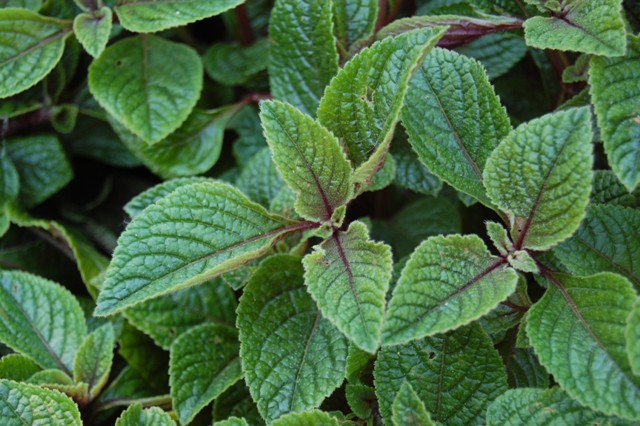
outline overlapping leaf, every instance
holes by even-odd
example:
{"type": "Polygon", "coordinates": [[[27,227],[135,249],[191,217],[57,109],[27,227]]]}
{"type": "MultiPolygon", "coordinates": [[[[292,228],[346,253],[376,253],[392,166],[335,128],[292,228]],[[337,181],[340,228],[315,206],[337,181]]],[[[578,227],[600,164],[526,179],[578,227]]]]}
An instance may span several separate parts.
{"type": "Polygon", "coordinates": [[[74,34],[87,52],[94,57],[98,57],[106,47],[111,32],[112,24],[112,13],[110,8],[103,7],[93,12],[85,12],[75,17],[73,24],[74,34]]]}
{"type": "Polygon", "coordinates": [[[626,187],[619,181],[613,171],[609,170],[595,170],[594,175],[593,190],[591,196],[591,203],[619,205],[629,207],[640,207],[640,188],[630,193],[626,187]]]}
{"type": "Polygon", "coordinates": [[[413,389],[409,382],[404,382],[397,394],[392,405],[392,423],[397,426],[431,426],[433,423],[423,403],[413,389]]]}
{"type": "Polygon", "coordinates": [[[315,410],[302,413],[291,413],[286,415],[271,423],[272,426],[306,426],[310,425],[319,426],[339,426],[338,421],[327,413],[319,410],[315,410]]]}
{"type": "Polygon", "coordinates": [[[82,422],[77,405],[68,397],[57,391],[45,389],[35,386],[7,380],[0,380],[0,412],[3,425],[8,426],[33,425],[60,426],[82,426],[82,422]]]}
{"type": "Polygon", "coordinates": [[[632,370],[636,376],[640,376],[640,299],[638,299],[634,305],[631,312],[627,318],[627,324],[625,333],[626,341],[626,345],[630,363],[632,370]]]}
{"type": "Polygon", "coordinates": [[[114,337],[114,333],[112,324],[108,323],[90,333],[79,348],[74,361],[74,382],[83,382],[87,384],[90,396],[97,396],[106,383],[111,369],[113,359],[114,337]]]}
{"type": "Polygon", "coordinates": [[[141,404],[134,404],[124,411],[116,421],[115,426],[176,426],[176,424],[168,414],[158,407],[143,409],[141,404]]]}
{"type": "Polygon", "coordinates": [[[368,39],[373,33],[378,17],[378,1],[374,0],[333,0],[333,12],[334,32],[338,42],[339,50],[342,56],[348,55],[352,46],[357,47],[357,42],[363,40],[368,39]]]}
{"type": "Polygon", "coordinates": [[[269,59],[269,43],[268,39],[262,39],[249,46],[242,46],[235,44],[215,44],[208,50],[203,58],[205,69],[207,73],[211,78],[219,83],[232,86],[246,83],[259,73],[268,67],[269,59]]]}

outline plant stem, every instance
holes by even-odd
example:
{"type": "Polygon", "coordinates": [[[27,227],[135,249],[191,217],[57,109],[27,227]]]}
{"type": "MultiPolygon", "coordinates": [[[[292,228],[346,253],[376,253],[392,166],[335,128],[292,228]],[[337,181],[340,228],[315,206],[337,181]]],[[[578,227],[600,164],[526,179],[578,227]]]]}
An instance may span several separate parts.
{"type": "Polygon", "coordinates": [[[255,40],[255,38],[249,17],[247,8],[245,3],[241,3],[243,4],[238,5],[234,10],[238,24],[238,34],[240,43],[245,46],[251,45],[255,40]]]}

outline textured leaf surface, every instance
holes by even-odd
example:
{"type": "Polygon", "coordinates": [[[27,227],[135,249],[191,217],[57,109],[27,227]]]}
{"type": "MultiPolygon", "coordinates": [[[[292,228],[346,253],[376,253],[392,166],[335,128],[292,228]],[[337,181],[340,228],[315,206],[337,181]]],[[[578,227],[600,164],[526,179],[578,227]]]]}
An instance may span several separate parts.
{"type": "Polygon", "coordinates": [[[290,105],[276,101],[269,101],[261,103],[261,118],[267,140],[273,153],[273,159],[283,178],[298,196],[295,205],[296,210],[301,216],[313,220],[330,220],[336,208],[345,204],[349,201],[352,195],[352,172],[351,167],[337,139],[317,122],[290,105]]]}
{"type": "Polygon", "coordinates": [[[487,162],[484,175],[488,195],[498,207],[509,216],[516,249],[527,248],[538,250],[545,250],[566,239],[575,232],[584,216],[591,189],[593,156],[590,114],[588,108],[577,108],[545,115],[520,126],[509,134],[493,152],[487,162]]]}
{"type": "Polygon", "coordinates": [[[404,382],[397,394],[392,405],[392,424],[399,426],[431,426],[433,423],[423,403],[413,389],[409,382],[404,382]]]}
{"type": "Polygon", "coordinates": [[[478,61],[486,68],[487,75],[490,79],[494,79],[506,73],[527,54],[527,47],[521,37],[505,32],[486,35],[470,43],[461,46],[457,51],[478,61]]]}
{"type": "Polygon", "coordinates": [[[195,183],[216,182],[209,178],[203,177],[187,177],[173,179],[163,182],[144,191],[132,198],[123,208],[128,215],[133,219],[146,208],[180,187],[195,183]]]}
{"type": "Polygon", "coordinates": [[[607,414],[612,414],[627,418],[640,419],[640,378],[633,375],[626,352],[625,334],[626,320],[636,299],[636,295],[627,279],[611,273],[601,273],[590,277],[582,278],[559,275],[542,299],[531,308],[527,316],[527,333],[541,363],[554,377],[556,381],[572,398],[585,405],[607,414]]]}
{"type": "Polygon", "coordinates": [[[74,356],[86,334],[86,327],[83,313],[78,303],[71,293],[56,283],[24,272],[1,272],[0,277],[0,340],[16,351],[29,356],[44,368],[58,368],[68,373],[72,371],[74,356]]]}
{"type": "Polygon", "coordinates": [[[222,84],[231,86],[245,83],[257,74],[267,69],[269,62],[269,43],[268,39],[262,39],[249,46],[243,46],[236,44],[227,44],[223,43],[215,44],[207,51],[203,59],[206,73],[214,80],[222,84]]]}
{"type": "Polygon", "coordinates": [[[591,203],[619,205],[629,207],[640,207],[640,188],[630,193],[624,185],[618,180],[613,171],[609,170],[595,170],[594,175],[593,190],[591,196],[591,203]]]}
{"type": "Polygon", "coordinates": [[[178,416],[181,424],[188,424],[198,412],[233,384],[243,377],[239,355],[239,345],[237,332],[233,328],[216,324],[204,324],[187,331],[174,341],[171,347],[170,372],[171,378],[171,391],[174,409],[178,412],[178,416]]]}
{"type": "Polygon", "coordinates": [[[242,364],[248,386],[262,416],[269,422],[287,413],[310,410],[318,406],[344,380],[347,352],[347,341],[330,322],[322,317],[315,304],[304,287],[302,266],[297,258],[286,256],[278,256],[265,259],[247,286],[240,301],[237,324],[240,331],[242,364]]]}
{"type": "Polygon", "coordinates": [[[174,27],[181,26],[212,16],[217,15],[242,3],[244,0],[216,0],[203,2],[198,0],[119,0],[115,8],[120,22],[124,28],[134,32],[154,32],[174,27]]]}
{"type": "Polygon", "coordinates": [[[115,426],[176,426],[176,424],[168,414],[158,407],[152,407],[144,410],[140,404],[135,404],[130,406],[127,410],[123,412],[117,420],[115,426]]]}
{"type": "Polygon", "coordinates": [[[25,381],[27,380],[36,373],[41,370],[41,367],[30,358],[24,355],[14,353],[3,356],[0,360],[0,379],[8,379],[16,381],[25,381]]]}
{"type": "Polygon", "coordinates": [[[430,414],[433,421],[446,425],[457,425],[484,424],[485,411],[488,404],[507,389],[506,379],[502,363],[490,340],[478,324],[472,324],[449,333],[435,336],[396,347],[384,347],[378,355],[374,373],[376,390],[383,418],[390,419],[392,414],[392,403],[405,380],[410,384],[430,414]]]}
{"type": "Polygon", "coordinates": [[[401,138],[393,141],[390,151],[396,163],[396,174],[394,184],[404,187],[420,194],[436,196],[442,188],[443,184],[439,178],[431,173],[419,159],[417,155],[413,150],[411,146],[405,138],[401,138]]]}
{"type": "Polygon", "coordinates": [[[451,51],[435,48],[427,57],[411,82],[402,116],[412,146],[429,170],[459,190],[474,197],[487,205],[491,205],[483,186],[483,170],[490,154],[511,129],[507,113],[493,89],[482,66],[476,61],[451,51]]]}
{"type": "Polygon", "coordinates": [[[564,10],[559,13],[557,17],[548,17],[536,16],[529,19],[524,23],[526,43],[530,46],[542,49],[550,49],[566,51],[575,51],[604,56],[619,56],[625,53],[625,33],[622,15],[621,0],[584,0],[580,1],[565,2],[564,10]]]}
{"type": "Polygon", "coordinates": [[[327,413],[317,410],[301,413],[291,413],[286,415],[271,423],[272,426],[306,426],[310,425],[319,426],[337,426],[339,425],[338,421],[327,413]]]}
{"type": "Polygon", "coordinates": [[[390,345],[401,343],[453,329],[470,322],[489,312],[514,291],[517,283],[517,274],[501,259],[491,255],[480,238],[476,236],[451,235],[447,237],[438,236],[430,238],[421,244],[414,252],[404,269],[389,303],[383,334],[383,344],[390,345]]]}
{"type": "Polygon", "coordinates": [[[236,186],[245,194],[253,200],[268,208],[272,202],[286,185],[272,158],[272,154],[269,148],[265,147],[253,156],[242,169],[241,173],[236,181],[236,186]]]}
{"type": "Polygon", "coordinates": [[[79,348],[74,361],[74,381],[87,383],[90,397],[98,395],[108,379],[112,364],[113,359],[114,339],[114,332],[113,327],[109,322],[97,329],[87,336],[79,348]]]}
{"type": "Polygon", "coordinates": [[[5,380],[0,380],[0,417],[4,426],[40,425],[45,426],[83,426],[77,405],[68,397],[59,392],[17,382],[5,380]]]}
{"type": "Polygon", "coordinates": [[[85,12],[76,16],[73,23],[74,34],[78,40],[89,54],[94,57],[98,57],[104,50],[108,42],[112,26],[112,13],[110,8],[103,7],[93,12],[85,12]]]}
{"type": "Polygon", "coordinates": [[[640,111],[638,107],[640,100],[640,88],[633,82],[640,78],[640,36],[629,38],[629,44],[626,56],[616,58],[594,57],[590,62],[589,81],[591,88],[591,94],[596,114],[598,125],[601,130],[604,145],[611,167],[630,192],[640,184],[640,111]]]}
{"type": "Polygon", "coordinates": [[[317,107],[328,83],[338,71],[338,56],[333,30],[331,0],[279,0],[271,12],[269,31],[271,43],[270,50],[269,81],[272,93],[275,98],[289,103],[309,115],[315,117],[317,107]]]}
{"type": "Polygon", "coordinates": [[[340,53],[344,56],[356,42],[364,39],[368,39],[373,33],[378,16],[378,2],[375,0],[333,0],[333,10],[334,32],[336,36],[340,53]]]}
{"type": "Polygon", "coordinates": [[[46,76],[61,59],[63,52],[65,39],[72,31],[69,25],[63,21],[43,16],[25,9],[9,8],[0,10],[0,98],[4,98],[23,91],[34,85],[46,76]]]}
{"type": "Polygon", "coordinates": [[[260,206],[251,202],[235,188],[223,183],[203,183],[181,187],[145,210],[132,221],[120,237],[98,301],[96,315],[109,315],[148,299],[206,281],[222,273],[236,268],[262,255],[280,238],[287,233],[307,228],[307,223],[296,224],[277,216],[270,215],[260,206]]]}
{"type": "MultiPolygon", "coordinates": [[[[505,359],[505,365],[507,373],[508,383],[510,387],[534,387],[544,389],[549,388],[549,373],[540,364],[532,348],[523,349],[521,348],[514,348],[510,358],[505,359]]],[[[525,329],[525,324],[521,323],[520,328],[525,329]]]]}
{"type": "Polygon", "coordinates": [[[627,322],[625,334],[626,339],[627,351],[632,370],[636,376],[640,376],[640,299],[637,299],[631,312],[627,318],[627,322]]]}
{"type": "Polygon", "coordinates": [[[335,324],[339,330],[359,347],[367,352],[374,353],[379,346],[386,299],[385,298],[391,277],[392,265],[391,250],[386,244],[371,241],[366,227],[362,222],[351,222],[347,232],[337,231],[303,259],[305,271],[305,282],[312,296],[325,317],[335,324]]]}
{"type": "Polygon", "coordinates": [[[232,417],[228,418],[228,419],[214,423],[213,426],[249,426],[249,424],[244,418],[232,417]]]}
{"type": "Polygon", "coordinates": [[[148,143],[159,142],[179,127],[187,118],[199,97],[202,86],[203,70],[200,58],[193,49],[183,44],[174,43],[154,36],[142,35],[126,38],[108,47],[98,59],[93,62],[89,68],[89,87],[96,100],[112,115],[129,130],[148,143]]]}
{"type": "Polygon", "coordinates": [[[0,210],[3,210],[6,204],[14,200],[18,196],[20,188],[19,174],[10,158],[6,154],[0,156],[0,210]]]}

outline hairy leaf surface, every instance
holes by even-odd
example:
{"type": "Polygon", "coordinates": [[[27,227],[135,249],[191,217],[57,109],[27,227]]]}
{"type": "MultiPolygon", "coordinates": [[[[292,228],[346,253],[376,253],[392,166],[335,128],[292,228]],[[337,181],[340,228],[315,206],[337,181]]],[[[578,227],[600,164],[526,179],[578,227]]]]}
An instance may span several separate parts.
{"type": "Polygon", "coordinates": [[[115,424],[115,426],[176,426],[176,424],[168,414],[158,407],[154,407],[143,409],[140,403],[132,405],[120,415],[115,424]]]}
{"type": "Polygon", "coordinates": [[[47,426],[83,426],[77,405],[71,399],[60,392],[22,383],[6,380],[0,380],[0,415],[4,426],[40,425],[47,426]]]}

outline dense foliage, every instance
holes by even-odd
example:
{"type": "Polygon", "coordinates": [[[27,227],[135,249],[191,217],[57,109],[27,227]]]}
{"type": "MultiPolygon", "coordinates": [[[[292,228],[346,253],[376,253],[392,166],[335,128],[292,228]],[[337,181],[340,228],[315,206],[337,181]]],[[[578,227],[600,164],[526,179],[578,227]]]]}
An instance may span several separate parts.
{"type": "Polygon", "coordinates": [[[237,0],[0,0],[0,425],[341,425],[619,425],[640,422],[640,35],[640,3],[629,0],[237,0]]]}

